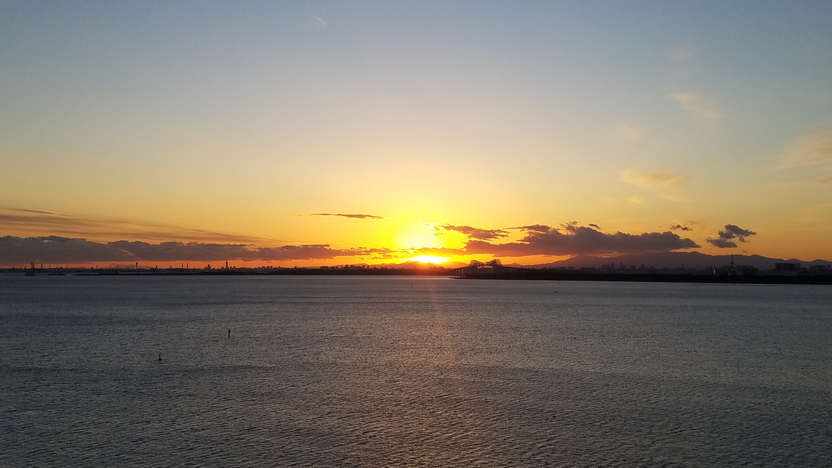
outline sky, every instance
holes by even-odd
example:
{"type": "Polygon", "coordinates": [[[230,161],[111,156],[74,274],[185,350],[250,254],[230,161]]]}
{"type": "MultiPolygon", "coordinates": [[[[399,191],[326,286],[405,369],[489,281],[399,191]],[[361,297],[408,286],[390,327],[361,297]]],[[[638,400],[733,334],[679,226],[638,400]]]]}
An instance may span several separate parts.
{"type": "Polygon", "coordinates": [[[294,266],[395,263],[413,259],[539,264],[576,256],[672,251],[832,260],[832,1],[822,1],[304,1],[0,1],[0,266],[51,264],[205,264],[294,266]]]}

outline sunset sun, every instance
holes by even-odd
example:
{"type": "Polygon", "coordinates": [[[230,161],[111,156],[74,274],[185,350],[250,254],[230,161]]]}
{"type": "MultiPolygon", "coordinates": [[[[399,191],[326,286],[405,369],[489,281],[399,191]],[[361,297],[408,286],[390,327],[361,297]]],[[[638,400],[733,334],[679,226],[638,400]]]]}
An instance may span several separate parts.
{"type": "Polygon", "coordinates": [[[412,261],[426,263],[437,264],[441,264],[446,262],[451,259],[444,257],[436,256],[430,255],[418,255],[407,260],[412,261]]]}

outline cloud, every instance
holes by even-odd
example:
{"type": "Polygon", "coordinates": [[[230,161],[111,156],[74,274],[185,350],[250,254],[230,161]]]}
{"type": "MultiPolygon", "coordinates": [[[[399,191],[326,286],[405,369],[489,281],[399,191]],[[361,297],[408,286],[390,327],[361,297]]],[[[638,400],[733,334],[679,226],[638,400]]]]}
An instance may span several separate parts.
{"type": "Polygon", "coordinates": [[[644,200],[643,197],[639,196],[631,196],[633,197],[629,197],[627,201],[630,203],[642,205],[644,204],[644,200]]]}
{"type": "Polygon", "coordinates": [[[719,237],[723,239],[732,239],[737,238],[740,242],[745,242],[745,238],[755,235],[757,233],[752,231],[743,229],[736,225],[728,224],[724,226],[725,230],[718,233],[719,237]]]}
{"type": "Polygon", "coordinates": [[[327,27],[328,26],[328,22],[318,16],[314,15],[312,17],[312,25],[313,29],[323,29],[327,27]]]}
{"type": "Polygon", "coordinates": [[[22,238],[10,236],[0,237],[0,264],[7,265],[26,264],[30,262],[43,263],[72,263],[134,261],[134,256],[114,245],[91,242],[83,239],[68,238],[53,236],[22,238]]]}
{"type": "MultiPolygon", "coordinates": [[[[601,232],[597,225],[581,226],[574,221],[556,228],[538,224],[512,228],[523,231],[523,237],[518,241],[499,244],[492,242],[510,235],[506,229],[480,229],[469,226],[437,225],[438,231],[457,232],[469,237],[465,246],[459,249],[437,248],[403,249],[361,247],[344,249],[333,249],[329,244],[285,245],[278,247],[262,247],[239,243],[188,242],[172,241],[156,243],[122,240],[111,242],[98,242],[85,239],[56,236],[24,237],[6,236],[0,238],[0,265],[24,265],[30,262],[58,264],[161,262],[201,261],[206,262],[235,260],[248,261],[326,260],[341,257],[360,257],[400,259],[420,254],[451,257],[456,256],[482,254],[497,256],[612,254],[647,252],[659,252],[700,247],[690,239],[682,238],[672,232],[631,234],[619,232],[610,234],[601,232]]],[[[743,230],[729,230],[736,235],[748,236],[755,233],[743,230]]]]}
{"type": "Polygon", "coordinates": [[[633,142],[638,142],[644,140],[644,131],[639,127],[632,125],[622,123],[615,126],[613,134],[619,138],[626,141],[633,142]]]}
{"type": "Polygon", "coordinates": [[[279,247],[257,247],[241,244],[227,244],[188,242],[164,242],[156,244],[139,241],[129,241],[123,240],[105,243],[95,242],[80,238],[68,238],[56,236],[32,237],[25,238],[9,236],[0,237],[0,264],[5,265],[27,264],[32,261],[47,263],[134,262],[141,261],[171,262],[176,261],[222,261],[226,260],[259,261],[310,260],[398,253],[391,249],[332,249],[328,244],[286,245],[279,247]]]}
{"type": "Polygon", "coordinates": [[[50,235],[59,235],[67,237],[90,237],[98,239],[127,238],[164,241],[175,240],[250,243],[274,242],[274,240],[248,236],[244,236],[208,231],[181,228],[173,226],[146,224],[113,220],[77,217],[46,211],[11,208],[0,208],[0,224],[3,228],[3,234],[14,234],[29,235],[33,234],[50,235]]]}
{"type": "Polygon", "coordinates": [[[375,215],[365,214],[353,214],[331,213],[313,213],[312,216],[328,216],[341,217],[355,219],[384,219],[384,217],[375,215]]]}
{"type": "Polygon", "coordinates": [[[626,170],[621,173],[622,181],[642,188],[659,189],[675,186],[689,179],[689,176],[682,175],[669,172],[658,171],[654,172],[646,171],[626,170]]]}
{"type": "Polygon", "coordinates": [[[680,224],[675,225],[669,227],[673,231],[677,230],[686,231],[692,231],[692,228],[688,227],[689,226],[684,226],[680,224]]]}
{"type": "Polygon", "coordinates": [[[832,128],[814,132],[803,135],[792,141],[789,145],[786,155],[787,162],[791,165],[808,165],[829,163],[832,162],[832,128]]]}
{"type": "Polygon", "coordinates": [[[535,224],[536,225],[518,226],[520,227],[510,228],[512,229],[516,229],[528,231],[543,232],[547,232],[551,229],[549,226],[545,225],[535,224]]]}
{"type": "Polygon", "coordinates": [[[468,226],[456,226],[448,224],[449,225],[438,225],[434,226],[435,232],[440,235],[444,234],[443,231],[451,231],[460,233],[472,238],[482,240],[490,240],[508,236],[509,233],[505,230],[499,229],[481,229],[468,226]]]}
{"type": "Polygon", "coordinates": [[[678,103],[682,109],[692,114],[696,118],[702,120],[717,120],[722,118],[721,112],[712,105],[709,100],[704,94],[692,92],[677,92],[675,93],[668,93],[667,97],[678,103]]]}
{"type": "Polygon", "coordinates": [[[822,178],[817,180],[818,183],[824,184],[828,184],[832,183],[832,176],[827,176],[829,177],[822,178]]]}
{"type": "Polygon", "coordinates": [[[108,244],[119,248],[133,256],[139,261],[160,261],[193,260],[211,261],[224,260],[246,260],[251,261],[328,259],[340,255],[342,251],[333,250],[327,244],[311,245],[288,245],[280,247],[263,247],[259,248],[238,244],[214,244],[190,242],[166,242],[158,244],[152,244],[136,241],[118,241],[108,244]]]}
{"type": "Polygon", "coordinates": [[[737,244],[734,242],[718,238],[714,239],[708,238],[707,241],[716,247],[721,248],[736,248],[737,244]]]}
{"type": "Polygon", "coordinates": [[[494,244],[480,240],[469,241],[464,249],[467,254],[489,254],[493,256],[504,256],[513,257],[535,255],[571,256],[578,255],[611,255],[631,253],[663,252],[681,249],[698,248],[696,243],[690,239],[682,238],[671,232],[631,234],[619,232],[609,234],[588,226],[580,226],[575,223],[570,223],[558,229],[552,227],[545,231],[528,231],[526,236],[519,241],[501,244],[494,244]]]}
{"type": "Polygon", "coordinates": [[[718,232],[718,238],[715,239],[709,238],[705,240],[716,247],[721,248],[736,248],[737,244],[732,240],[736,239],[740,242],[745,243],[747,238],[756,235],[756,232],[744,229],[732,224],[728,224],[724,226],[724,230],[718,232]]]}

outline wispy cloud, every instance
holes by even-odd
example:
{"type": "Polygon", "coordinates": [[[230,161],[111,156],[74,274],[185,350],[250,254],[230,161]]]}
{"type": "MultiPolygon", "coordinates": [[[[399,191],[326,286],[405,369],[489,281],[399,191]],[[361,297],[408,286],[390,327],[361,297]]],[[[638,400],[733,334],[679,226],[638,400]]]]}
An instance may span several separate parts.
{"type": "Polygon", "coordinates": [[[645,133],[643,129],[635,125],[620,123],[615,126],[613,133],[615,136],[622,140],[630,142],[638,142],[643,140],[645,133]]]}
{"type": "Polygon", "coordinates": [[[808,133],[797,138],[789,144],[785,157],[787,164],[794,166],[801,165],[808,165],[832,163],[832,128],[808,133]]]}
{"type": "Polygon", "coordinates": [[[448,224],[444,225],[435,225],[434,228],[436,234],[441,235],[448,231],[458,232],[472,238],[482,240],[490,240],[508,236],[508,231],[501,229],[482,229],[469,226],[456,226],[448,224]]]}
{"type": "Polygon", "coordinates": [[[324,216],[341,217],[353,219],[371,219],[375,220],[380,219],[384,219],[384,217],[375,215],[367,214],[354,214],[332,213],[313,213],[312,216],[324,216]]]}
{"type": "Polygon", "coordinates": [[[0,224],[3,228],[2,234],[45,235],[57,235],[101,239],[122,239],[126,238],[146,240],[167,241],[177,240],[252,243],[274,242],[276,240],[208,231],[181,228],[174,226],[147,224],[117,220],[77,217],[47,211],[11,208],[0,208],[0,224]]]}
{"type": "Polygon", "coordinates": [[[668,227],[673,231],[677,230],[686,231],[690,231],[694,230],[690,227],[679,224],[678,224],[668,227]]]}
{"type": "Polygon", "coordinates": [[[644,198],[640,196],[632,196],[627,199],[628,203],[642,205],[644,204],[644,198]]]}
{"type": "Polygon", "coordinates": [[[668,93],[667,97],[678,103],[682,109],[690,113],[696,118],[702,120],[717,120],[722,118],[722,113],[712,104],[710,99],[702,93],[690,92],[677,92],[675,93],[668,93]]]}
{"type": "Polygon", "coordinates": [[[314,29],[323,29],[327,27],[328,26],[328,22],[318,16],[314,15],[312,17],[312,24],[314,29]]]}
{"type": "Polygon", "coordinates": [[[642,188],[659,189],[671,187],[675,186],[689,179],[689,176],[669,172],[657,171],[653,172],[649,171],[626,170],[621,173],[622,181],[642,188]]]}

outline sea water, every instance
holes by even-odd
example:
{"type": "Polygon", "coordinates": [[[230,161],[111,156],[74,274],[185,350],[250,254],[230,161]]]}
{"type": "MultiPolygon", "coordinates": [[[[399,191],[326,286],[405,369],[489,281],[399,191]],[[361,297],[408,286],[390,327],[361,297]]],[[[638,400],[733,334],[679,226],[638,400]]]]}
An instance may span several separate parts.
{"type": "Polygon", "coordinates": [[[832,286],[676,284],[463,280],[435,277],[143,276],[1,276],[0,281],[0,466],[312,466],[316,467],[459,466],[831,466],[832,457],[832,286]]]}

